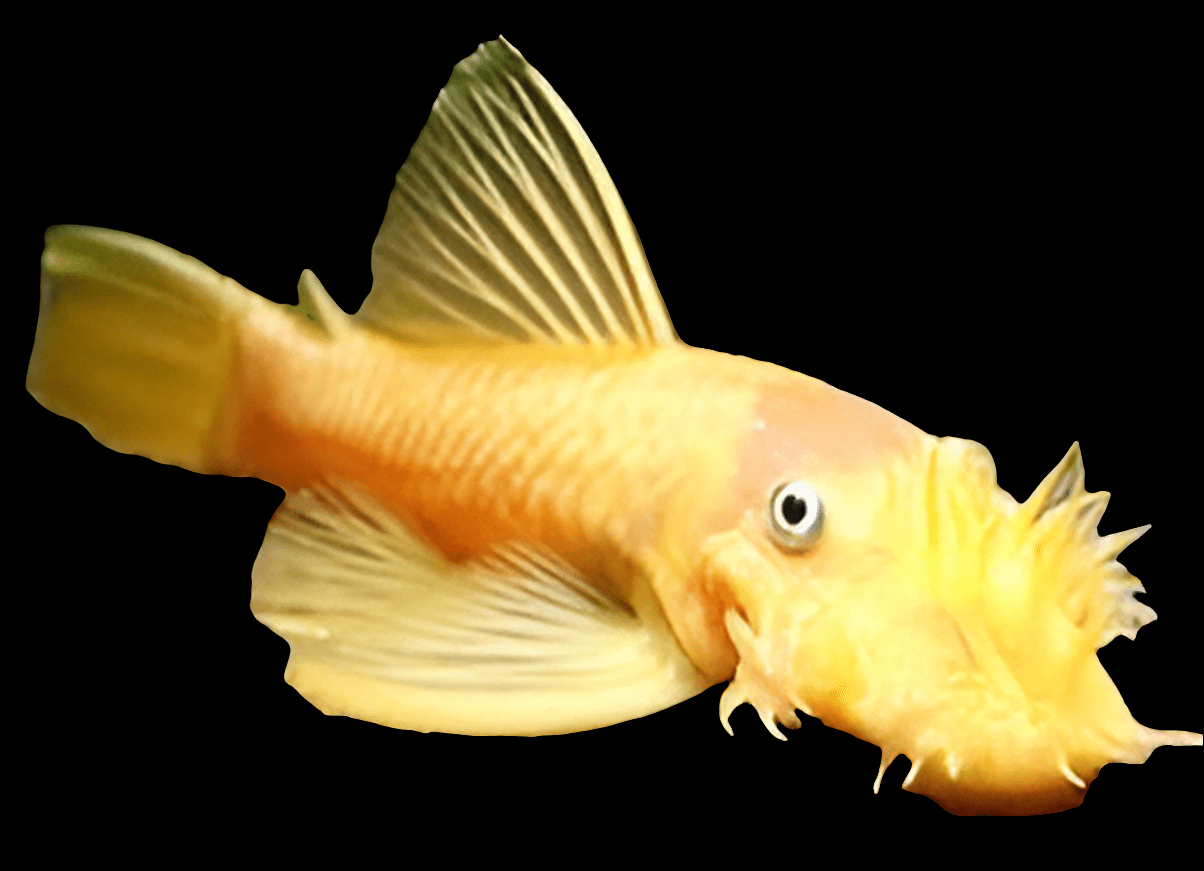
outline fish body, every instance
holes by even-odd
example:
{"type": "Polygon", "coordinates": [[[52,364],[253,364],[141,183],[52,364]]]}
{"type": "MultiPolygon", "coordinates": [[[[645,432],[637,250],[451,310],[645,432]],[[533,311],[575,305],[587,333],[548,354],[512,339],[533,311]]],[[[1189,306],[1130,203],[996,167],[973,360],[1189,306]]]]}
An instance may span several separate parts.
{"type": "MultiPolygon", "coordinates": [[[[655,591],[671,616],[691,611],[703,542],[758,508],[770,486],[794,473],[822,479],[824,467],[839,473],[880,464],[883,456],[906,452],[926,437],[921,431],[871,403],[771,364],[678,344],[655,348],[579,346],[406,347],[348,320],[348,332],[335,341],[273,323],[246,330],[234,369],[239,375],[220,418],[226,427],[203,464],[205,471],[262,478],[292,492],[319,487],[329,478],[349,482],[388,508],[455,562],[469,560],[514,540],[535,540],[576,566],[598,566],[587,574],[629,587],[630,563],[661,585],[655,591]]],[[[724,679],[735,664],[720,612],[708,606],[709,631],[676,627],[710,682],[724,679]]],[[[263,318],[280,317],[275,307],[264,309],[263,318]]]]}
{"type": "Polygon", "coordinates": [[[796,709],[883,747],[883,770],[899,752],[914,764],[906,784],[959,813],[1034,813],[1073,807],[1106,761],[1141,761],[1160,743],[1200,743],[1193,733],[1161,733],[1136,725],[1094,654],[1097,647],[1153,617],[1130,593],[1141,588],[1113,559],[1132,537],[1094,534],[1104,500],[1085,491],[1077,444],[1029,500],[1019,504],[996,486],[992,458],[975,442],[935,438],[869,402],[775,365],[688,347],[676,340],[628,220],[588,141],[546,83],[503,41],[463,62],[402,171],[374,252],[374,292],[356,317],[343,315],[311,273],[303,274],[296,308],[269,303],[188,258],[134,236],[87,228],[53,228],[47,236],[42,314],[28,385],[42,404],[83,423],[107,446],[207,473],[260,477],[287,491],[255,566],[252,610],[292,645],[288,680],[321,709],[402,728],[486,734],[542,734],[596,727],[660,710],[727,679],[720,717],[748,700],[771,731],[798,724],[796,709]],[[822,527],[796,541],[774,524],[777,494],[800,481],[822,506],[822,527]]]}

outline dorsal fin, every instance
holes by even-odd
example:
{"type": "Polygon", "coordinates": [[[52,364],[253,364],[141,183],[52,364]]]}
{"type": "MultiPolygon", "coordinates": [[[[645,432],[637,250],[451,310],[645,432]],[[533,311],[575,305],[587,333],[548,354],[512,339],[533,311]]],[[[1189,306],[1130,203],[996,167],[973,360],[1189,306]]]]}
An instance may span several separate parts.
{"type": "Polygon", "coordinates": [[[398,172],[382,228],[372,250],[373,288],[357,316],[404,340],[419,343],[525,341],[654,345],[678,341],[631,220],[602,162],[579,123],[543,77],[503,38],[485,44],[454,68],[407,160],[398,172]]]}

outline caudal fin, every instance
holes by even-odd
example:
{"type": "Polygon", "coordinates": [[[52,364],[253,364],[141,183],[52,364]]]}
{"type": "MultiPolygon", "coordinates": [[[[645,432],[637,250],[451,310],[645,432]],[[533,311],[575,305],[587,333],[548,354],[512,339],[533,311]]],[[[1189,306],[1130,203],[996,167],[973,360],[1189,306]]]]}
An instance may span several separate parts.
{"type": "Polygon", "coordinates": [[[27,375],[27,390],[46,408],[80,423],[105,446],[200,472],[216,472],[204,448],[229,379],[237,331],[257,296],[196,260],[148,239],[112,230],[66,225],[49,228],[41,266],[41,302],[35,342],[27,375]]]}

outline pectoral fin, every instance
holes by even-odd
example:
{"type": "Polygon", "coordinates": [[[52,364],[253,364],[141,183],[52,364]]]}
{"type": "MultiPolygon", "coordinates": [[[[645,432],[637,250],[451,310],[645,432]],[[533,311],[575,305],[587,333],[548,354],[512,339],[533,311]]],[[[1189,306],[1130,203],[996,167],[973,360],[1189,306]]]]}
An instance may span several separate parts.
{"type": "Polygon", "coordinates": [[[453,564],[368,497],[345,489],[291,494],[274,516],[253,571],[252,609],[258,619],[287,640],[292,648],[285,679],[320,710],[405,729],[473,734],[555,734],[601,727],[665,709],[702,691],[707,684],[681,650],[645,584],[629,603],[604,593],[554,555],[516,542],[472,563],[453,564]]]}

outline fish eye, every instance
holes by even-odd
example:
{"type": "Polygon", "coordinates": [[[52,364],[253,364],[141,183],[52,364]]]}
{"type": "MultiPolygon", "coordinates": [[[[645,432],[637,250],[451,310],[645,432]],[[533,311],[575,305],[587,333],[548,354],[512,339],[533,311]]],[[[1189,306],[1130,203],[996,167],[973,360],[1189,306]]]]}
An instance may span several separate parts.
{"type": "Polygon", "coordinates": [[[814,489],[804,481],[794,481],[777,487],[772,493],[770,500],[770,525],[779,544],[791,550],[804,550],[814,545],[819,538],[822,530],[823,518],[822,502],[814,489]]]}

